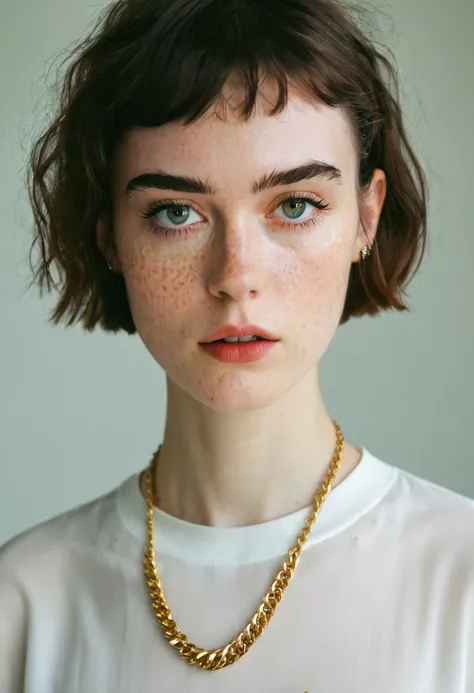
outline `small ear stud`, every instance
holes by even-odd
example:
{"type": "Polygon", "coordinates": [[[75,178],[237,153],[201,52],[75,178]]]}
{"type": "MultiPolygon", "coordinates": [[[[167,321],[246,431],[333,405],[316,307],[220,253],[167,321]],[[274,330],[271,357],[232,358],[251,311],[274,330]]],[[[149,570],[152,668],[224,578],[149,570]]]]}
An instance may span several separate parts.
{"type": "Polygon", "coordinates": [[[114,268],[114,267],[113,263],[109,260],[108,259],[106,263],[108,268],[108,269],[112,271],[114,268]]]}
{"type": "Polygon", "coordinates": [[[371,252],[371,248],[368,246],[364,246],[361,251],[361,256],[362,260],[364,260],[368,258],[371,252]]]}

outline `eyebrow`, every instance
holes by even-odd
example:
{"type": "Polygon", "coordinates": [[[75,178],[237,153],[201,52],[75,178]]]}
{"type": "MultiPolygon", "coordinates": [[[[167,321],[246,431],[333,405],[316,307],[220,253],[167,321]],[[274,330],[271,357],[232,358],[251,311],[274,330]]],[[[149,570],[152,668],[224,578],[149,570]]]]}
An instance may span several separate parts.
{"type": "MultiPolygon", "coordinates": [[[[253,184],[252,189],[253,194],[279,186],[284,186],[315,178],[325,179],[331,181],[336,181],[338,185],[342,183],[342,174],[338,168],[330,164],[320,161],[311,160],[294,168],[265,174],[253,184]]],[[[126,194],[129,195],[135,191],[151,189],[169,190],[187,193],[195,193],[212,195],[216,194],[216,189],[208,182],[197,178],[170,174],[163,171],[157,171],[141,174],[131,179],[126,186],[126,194]]]]}

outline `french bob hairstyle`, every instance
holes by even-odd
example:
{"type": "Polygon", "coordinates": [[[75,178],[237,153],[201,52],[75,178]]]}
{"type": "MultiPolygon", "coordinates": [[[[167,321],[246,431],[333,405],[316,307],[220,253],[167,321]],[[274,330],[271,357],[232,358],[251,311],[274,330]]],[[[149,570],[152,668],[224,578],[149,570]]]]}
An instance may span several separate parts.
{"type": "Polygon", "coordinates": [[[107,6],[88,35],[68,52],[60,85],[59,103],[50,125],[34,143],[28,166],[27,185],[34,218],[34,238],[30,251],[30,265],[40,292],[55,289],[60,295],[49,320],[71,324],[80,321],[89,332],[98,324],[106,331],[136,333],[122,274],[109,271],[95,239],[98,218],[108,219],[113,239],[111,186],[114,149],[126,132],[135,127],[159,126],[172,121],[191,123],[221,101],[223,87],[230,76],[239,75],[245,91],[240,116],[248,120],[254,111],[262,78],[268,77],[276,83],[278,96],[269,116],[282,112],[291,86],[318,102],[343,109],[352,123],[359,160],[359,196],[378,167],[387,177],[387,192],[373,251],[366,260],[352,264],[342,323],[355,316],[372,315],[387,309],[405,310],[405,288],[421,261],[426,245],[426,184],[424,173],[408,139],[401,112],[397,74],[393,59],[380,52],[362,29],[355,9],[334,0],[119,0],[107,6]]]}

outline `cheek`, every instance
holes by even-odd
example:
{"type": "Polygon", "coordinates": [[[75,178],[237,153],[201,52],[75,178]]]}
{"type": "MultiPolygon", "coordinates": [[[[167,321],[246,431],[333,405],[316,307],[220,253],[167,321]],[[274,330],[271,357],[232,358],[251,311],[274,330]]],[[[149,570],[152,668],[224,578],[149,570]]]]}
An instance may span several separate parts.
{"type": "Polygon", "coordinates": [[[162,254],[158,259],[156,251],[141,251],[129,255],[122,265],[131,310],[137,329],[144,336],[148,333],[160,334],[159,328],[165,327],[168,334],[173,330],[177,329],[179,322],[177,316],[185,316],[192,313],[197,294],[198,278],[195,265],[188,257],[175,255],[171,259],[162,254]]]}
{"type": "Polygon", "coordinates": [[[324,253],[304,256],[288,277],[288,283],[284,287],[283,312],[289,317],[290,332],[293,354],[296,363],[306,364],[319,362],[332,340],[340,323],[346,296],[350,265],[350,255],[341,248],[333,248],[324,253]]]}
{"type": "Polygon", "coordinates": [[[324,247],[306,248],[304,252],[296,253],[285,269],[280,272],[281,295],[287,307],[299,315],[306,315],[309,321],[317,322],[322,326],[321,320],[325,318],[339,318],[345,299],[351,263],[351,244],[344,238],[339,237],[324,247]]]}

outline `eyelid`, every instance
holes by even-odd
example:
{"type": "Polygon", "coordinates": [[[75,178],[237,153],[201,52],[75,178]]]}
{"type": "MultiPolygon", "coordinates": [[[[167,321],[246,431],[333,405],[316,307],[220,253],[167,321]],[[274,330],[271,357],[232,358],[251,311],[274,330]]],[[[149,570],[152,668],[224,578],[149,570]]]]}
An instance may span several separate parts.
{"type": "Polygon", "coordinates": [[[155,213],[161,209],[172,207],[177,207],[182,206],[189,207],[199,214],[203,214],[195,208],[195,203],[189,200],[173,199],[164,199],[151,202],[144,212],[142,216],[149,215],[155,213]]]}
{"type": "Polygon", "coordinates": [[[274,204],[277,207],[284,202],[289,199],[302,199],[312,201],[317,203],[326,204],[324,198],[316,193],[307,191],[303,192],[297,191],[291,191],[285,193],[280,196],[274,204]]]}

